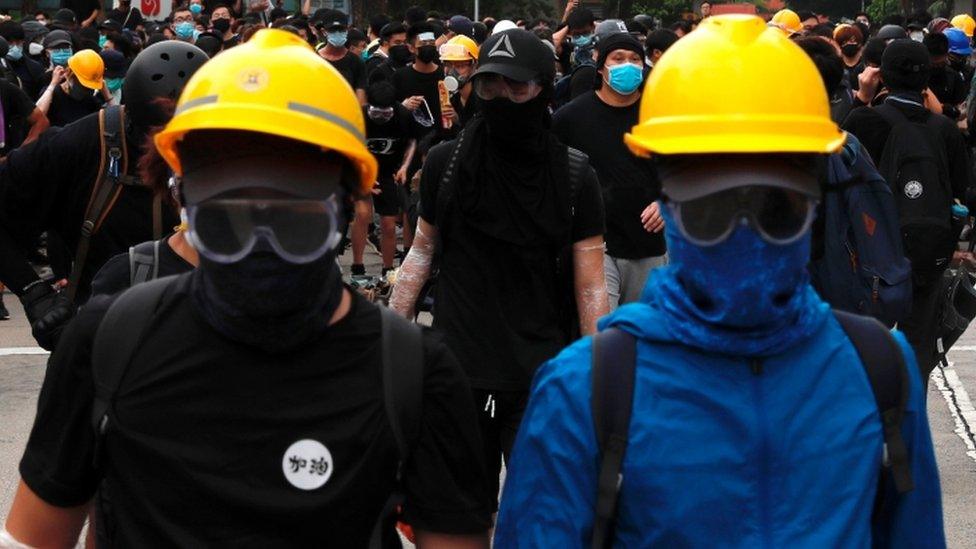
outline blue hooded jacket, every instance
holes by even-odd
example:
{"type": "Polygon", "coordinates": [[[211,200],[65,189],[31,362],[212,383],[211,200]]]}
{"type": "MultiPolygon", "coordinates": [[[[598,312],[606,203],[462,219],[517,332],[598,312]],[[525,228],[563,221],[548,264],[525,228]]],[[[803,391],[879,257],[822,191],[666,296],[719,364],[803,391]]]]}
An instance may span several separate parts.
{"type": "MultiPolygon", "coordinates": [[[[913,355],[902,335],[896,334],[910,373],[910,397],[902,426],[915,486],[914,492],[893,498],[890,517],[872,533],[871,518],[880,474],[883,442],[881,422],[867,377],[854,348],[825,304],[819,301],[814,332],[786,350],[761,359],[761,372],[753,373],[753,360],[704,352],[674,341],[662,311],[649,303],[628,304],[600,321],[601,330],[614,325],[638,337],[634,400],[616,523],[616,547],[921,547],[945,547],[938,474],[925,409],[922,386],[913,355]]],[[[582,547],[590,545],[596,495],[599,460],[591,410],[591,338],[583,338],[538,369],[508,471],[495,533],[495,547],[582,547]]]]}

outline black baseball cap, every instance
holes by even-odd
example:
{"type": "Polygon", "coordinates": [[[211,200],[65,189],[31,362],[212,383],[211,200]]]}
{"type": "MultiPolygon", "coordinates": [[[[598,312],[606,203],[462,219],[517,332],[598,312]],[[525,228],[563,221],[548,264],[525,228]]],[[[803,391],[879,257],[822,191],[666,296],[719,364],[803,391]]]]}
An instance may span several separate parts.
{"type": "Polygon", "coordinates": [[[544,85],[550,85],[555,75],[555,65],[552,51],[534,33],[521,29],[512,29],[494,34],[481,46],[478,61],[479,68],[471,78],[484,74],[497,74],[518,82],[526,82],[534,80],[544,85]]]}

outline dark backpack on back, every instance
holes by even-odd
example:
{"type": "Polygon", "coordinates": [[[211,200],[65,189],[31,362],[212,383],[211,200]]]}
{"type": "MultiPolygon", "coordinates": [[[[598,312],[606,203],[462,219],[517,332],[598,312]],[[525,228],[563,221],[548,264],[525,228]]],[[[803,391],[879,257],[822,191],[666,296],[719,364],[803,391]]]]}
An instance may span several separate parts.
{"type": "MultiPolygon", "coordinates": [[[[397,488],[388,500],[372,531],[369,549],[399,546],[399,540],[393,528],[400,507],[404,500],[401,481],[404,464],[409,460],[412,448],[420,436],[423,399],[424,353],[421,329],[385,307],[379,307],[381,315],[381,349],[383,393],[387,417],[397,446],[399,457],[396,474],[397,488]]],[[[95,459],[96,469],[100,467],[105,437],[112,425],[114,401],[128,367],[148,332],[168,289],[172,287],[178,276],[170,276],[138,284],[123,293],[109,308],[97,330],[92,349],[93,379],[95,396],[92,408],[92,424],[96,434],[95,459]]]]}
{"type": "Polygon", "coordinates": [[[908,316],[912,304],[911,263],[905,258],[895,200],[889,187],[876,170],[856,139],[848,134],[848,140],[841,152],[829,156],[827,162],[827,179],[818,230],[822,230],[822,251],[815,252],[809,268],[812,284],[823,299],[836,309],[873,317],[890,326],[908,316]]]}
{"type": "MultiPolygon", "coordinates": [[[[618,496],[623,482],[622,467],[628,441],[635,381],[637,340],[632,334],[617,328],[611,328],[594,334],[592,343],[591,406],[599,455],[597,494],[591,544],[592,549],[608,548],[613,545],[618,496]]],[[[882,422],[884,445],[882,469],[872,517],[872,525],[882,524],[891,513],[886,505],[893,490],[902,495],[914,489],[906,446],[901,433],[901,425],[908,399],[909,383],[907,367],[901,349],[887,328],[870,318],[834,310],[834,316],[855,347],[871,386],[882,422]]]]}
{"type": "Polygon", "coordinates": [[[915,122],[909,119],[896,106],[886,103],[873,109],[890,124],[891,128],[878,167],[880,173],[888,183],[897,201],[899,218],[906,255],[911,262],[917,280],[926,280],[931,273],[939,273],[948,266],[956,242],[952,234],[952,212],[953,196],[944,144],[937,125],[938,117],[927,112],[925,122],[915,122]]]}

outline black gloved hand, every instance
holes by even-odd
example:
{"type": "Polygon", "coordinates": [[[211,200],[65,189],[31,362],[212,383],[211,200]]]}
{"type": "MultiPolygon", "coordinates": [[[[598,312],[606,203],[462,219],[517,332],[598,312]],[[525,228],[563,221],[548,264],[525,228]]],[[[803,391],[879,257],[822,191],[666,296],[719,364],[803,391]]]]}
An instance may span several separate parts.
{"type": "Polygon", "coordinates": [[[64,328],[75,313],[75,307],[65,293],[56,292],[48,283],[41,283],[31,286],[25,294],[20,297],[34,337],[42,348],[52,352],[64,328]]]}

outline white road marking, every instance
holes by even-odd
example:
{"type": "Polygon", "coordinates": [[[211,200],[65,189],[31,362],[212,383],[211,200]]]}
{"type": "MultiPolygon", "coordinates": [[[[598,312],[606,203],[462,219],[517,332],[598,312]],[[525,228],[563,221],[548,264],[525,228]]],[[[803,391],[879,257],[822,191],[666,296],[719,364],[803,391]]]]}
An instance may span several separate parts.
{"type": "Polygon", "coordinates": [[[48,355],[50,352],[39,347],[2,347],[0,350],[0,356],[25,355],[48,355]]]}
{"type": "Polygon", "coordinates": [[[976,351],[976,346],[954,346],[949,349],[949,353],[953,352],[962,351],[976,351]]]}
{"type": "Polygon", "coordinates": [[[966,455],[976,462],[976,411],[965,388],[959,379],[951,361],[946,367],[941,365],[934,370],[931,376],[946,402],[955,423],[955,428],[954,432],[962,438],[967,449],[966,455]]]}

